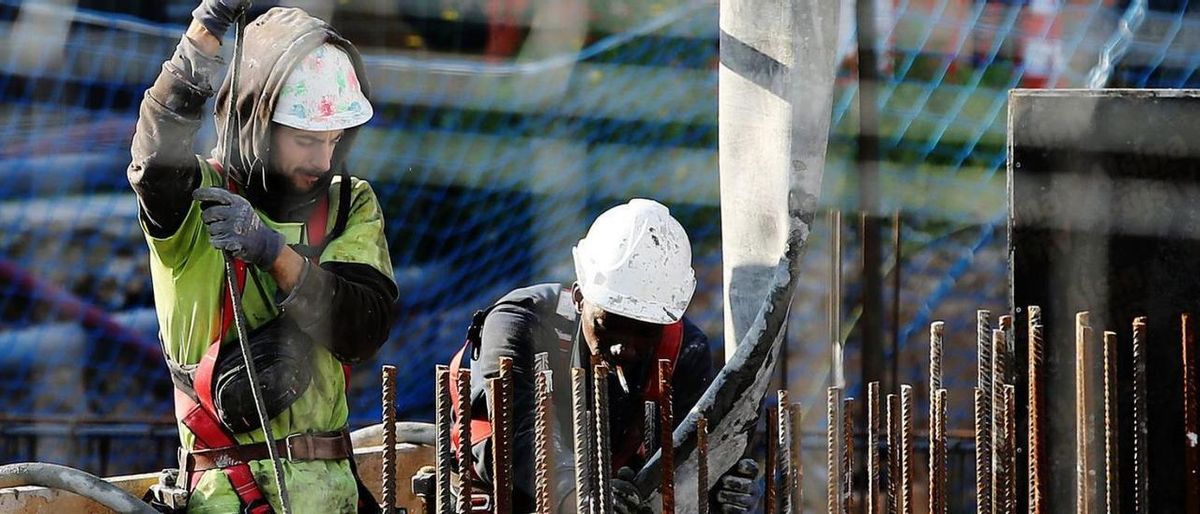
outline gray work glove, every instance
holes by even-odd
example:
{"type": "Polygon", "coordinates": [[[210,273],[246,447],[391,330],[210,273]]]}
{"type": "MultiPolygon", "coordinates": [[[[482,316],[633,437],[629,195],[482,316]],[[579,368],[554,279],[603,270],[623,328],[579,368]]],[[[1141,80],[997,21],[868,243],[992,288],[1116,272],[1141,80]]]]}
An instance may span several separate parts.
{"type": "Polygon", "coordinates": [[[746,458],[738,461],[733,468],[720,478],[711,492],[711,502],[714,512],[725,514],[749,512],[754,505],[754,482],[758,474],[758,466],[754,460],[746,458]]]}
{"type": "Polygon", "coordinates": [[[639,491],[633,482],[636,476],[635,472],[629,467],[621,467],[612,481],[612,486],[614,510],[617,514],[642,514],[652,512],[648,507],[644,505],[639,491]]]}
{"type": "Polygon", "coordinates": [[[200,4],[192,13],[193,18],[199,22],[212,34],[218,39],[222,38],[228,29],[235,21],[239,14],[250,7],[251,0],[201,0],[200,4]]]}
{"type": "Polygon", "coordinates": [[[222,188],[204,187],[193,191],[193,198],[201,203],[202,212],[201,217],[209,233],[211,243],[215,248],[231,252],[237,258],[265,269],[274,263],[285,243],[283,235],[265,226],[247,199],[222,188]]]}

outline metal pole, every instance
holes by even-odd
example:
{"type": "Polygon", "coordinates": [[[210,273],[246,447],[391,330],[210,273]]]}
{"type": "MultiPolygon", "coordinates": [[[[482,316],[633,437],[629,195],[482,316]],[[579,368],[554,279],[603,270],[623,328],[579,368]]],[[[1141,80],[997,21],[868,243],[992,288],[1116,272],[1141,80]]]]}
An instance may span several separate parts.
{"type": "Polygon", "coordinates": [[[976,481],[976,513],[981,514],[992,513],[991,488],[990,429],[991,421],[987,411],[987,403],[991,395],[980,388],[973,388],[974,396],[974,420],[976,455],[975,469],[976,481]]]}
{"type": "MultiPolygon", "coordinates": [[[[900,313],[902,266],[903,262],[902,253],[902,215],[898,209],[894,215],[894,222],[893,244],[894,260],[892,292],[892,341],[890,369],[890,391],[894,392],[898,390],[899,384],[899,364],[900,356],[899,351],[901,326],[900,313]]],[[[877,514],[873,512],[869,514],[877,514]]]]}
{"type": "Polygon", "coordinates": [[[844,372],[844,350],[841,333],[841,302],[842,266],[841,211],[834,210],[830,213],[832,238],[831,259],[831,279],[829,301],[829,334],[832,347],[831,364],[832,385],[836,387],[843,387],[845,383],[844,372]]]}
{"type": "Polygon", "coordinates": [[[877,46],[875,10],[875,0],[858,0],[856,13],[859,89],[859,132],[857,136],[857,151],[856,165],[858,172],[859,208],[862,213],[862,263],[863,289],[861,325],[862,329],[862,384],[880,380],[883,369],[883,288],[881,244],[879,165],[879,121],[877,93],[879,78],[876,50],[877,46]]]}
{"type": "Polygon", "coordinates": [[[913,418],[915,407],[913,391],[910,385],[901,385],[901,425],[900,448],[901,468],[900,473],[900,514],[914,514],[912,483],[915,464],[915,449],[913,443],[913,418]]]}
{"type": "Polygon", "coordinates": [[[580,514],[591,514],[591,503],[592,495],[590,474],[592,469],[589,448],[593,436],[589,428],[589,421],[590,414],[587,408],[587,380],[586,371],[581,368],[572,368],[571,372],[572,386],[572,419],[574,439],[576,512],[580,514]]]}
{"type": "Polygon", "coordinates": [[[450,396],[451,380],[449,368],[444,365],[437,365],[435,373],[435,428],[436,432],[435,447],[435,468],[436,513],[441,514],[451,514],[453,510],[451,487],[451,471],[454,465],[454,459],[451,442],[452,409],[450,396]]]}
{"type": "Polygon", "coordinates": [[[595,461],[596,467],[598,508],[600,514],[613,514],[612,479],[612,459],[609,418],[608,391],[608,384],[609,366],[603,362],[593,366],[593,387],[595,398],[594,410],[595,414],[596,444],[595,461]]]}
{"type": "Polygon", "coordinates": [[[1041,310],[1040,306],[1028,306],[1028,313],[1028,435],[1028,488],[1029,514],[1044,514],[1045,493],[1043,489],[1042,465],[1044,439],[1042,434],[1045,422],[1043,418],[1044,414],[1043,399],[1045,350],[1044,346],[1041,310]]]}
{"type": "Polygon", "coordinates": [[[780,389],[777,394],[777,405],[775,418],[777,422],[777,449],[775,459],[775,464],[778,469],[778,489],[776,497],[780,506],[780,511],[786,514],[792,513],[794,507],[791,503],[792,484],[791,477],[790,457],[792,441],[791,436],[790,417],[788,412],[789,404],[788,391],[780,389]]]}
{"type": "Polygon", "coordinates": [[[947,390],[939,388],[934,392],[931,410],[930,441],[929,479],[930,483],[929,489],[931,514],[946,514],[946,467],[947,463],[946,444],[946,402],[947,390]]]}
{"type": "MultiPolygon", "coordinates": [[[[551,469],[551,464],[554,460],[553,451],[553,446],[550,441],[551,436],[552,410],[552,399],[550,391],[551,371],[539,365],[535,377],[535,400],[536,404],[534,428],[535,432],[535,513],[540,514],[551,514],[553,507],[551,469]]],[[[539,358],[539,364],[543,361],[539,358]]]]}
{"type": "Polygon", "coordinates": [[[459,370],[457,383],[459,402],[458,411],[460,442],[457,455],[459,480],[458,514],[471,514],[471,499],[473,495],[472,483],[473,463],[473,455],[471,451],[471,374],[469,370],[459,370]]]}
{"type": "Polygon", "coordinates": [[[1105,449],[1105,501],[1107,514],[1120,514],[1119,507],[1120,503],[1118,462],[1119,450],[1118,439],[1119,421],[1117,388],[1118,384],[1117,367],[1118,363],[1117,350],[1117,333],[1110,331],[1105,331],[1103,342],[1104,392],[1104,427],[1105,449]]]}
{"type": "Polygon", "coordinates": [[[879,514],[879,503],[881,498],[880,491],[880,454],[879,443],[880,405],[880,384],[876,381],[868,384],[867,460],[868,477],[867,498],[867,514],[879,514]]]}
{"type": "Polygon", "coordinates": [[[1079,312],[1076,319],[1076,415],[1077,473],[1076,477],[1078,498],[1077,514],[1093,514],[1098,512],[1104,501],[1103,492],[1099,490],[1098,478],[1103,475],[1102,452],[1096,452],[1096,439],[1102,428],[1097,423],[1098,410],[1095,405],[1100,393],[1096,383],[1098,377],[1096,349],[1093,343],[1092,330],[1087,312],[1079,312]]]}
{"type": "MultiPolygon", "coordinates": [[[[1004,387],[1006,383],[1007,365],[1007,335],[1001,322],[1000,327],[992,331],[992,368],[991,372],[992,392],[992,460],[992,489],[993,507],[996,512],[1002,512],[1006,506],[1002,494],[1003,482],[1005,478],[1002,473],[1004,464],[1002,458],[1004,436],[1003,432],[1005,420],[1000,417],[1000,412],[1004,407],[1004,387]]],[[[1002,321],[1006,316],[1001,316],[1002,321]]]]}
{"type": "Polygon", "coordinates": [[[1015,400],[1016,396],[1015,385],[1005,385],[1003,396],[1004,406],[1002,410],[1004,419],[1003,432],[1003,451],[1000,455],[1002,463],[1002,472],[1003,476],[1001,492],[1001,498],[996,502],[1002,506],[1002,511],[1006,514],[1016,514],[1015,476],[1016,456],[1016,418],[1015,414],[1016,408],[1015,400]]]}
{"type": "Polygon", "coordinates": [[[513,360],[508,357],[500,357],[498,362],[499,366],[499,376],[488,381],[492,396],[493,444],[493,464],[494,470],[493,489],[495,510],[495,514],[510,514],[512,510],[513,466],[513,360]]]}
{"type": "Polygon", "coordinates": [[[673,514],[675,502],[674,491],[674,471],[673,410],[672,403],[673,389],[671,381],[672,368],[669,359],[659,359],[657,367],[657,377],[659,389],[660,443],[662,455],[662,483],[660,491],[662,502],[662,514],[673,514]]]}
{"type": "Polygon", "coordinates": [[[1149,514],[1148,479],[1149,475],[1148,460],[1147,418],[1148,414],[1146,383],[1146,317],[1138,317],[1133,321],[1132,334],[1133,383],[1132,388],[1132,420],[1134,425],[1132,454],[1134,462],[1133,469],[1133,514],[1149,514]]]}
{"type": "Polygon", "coordinates": [[[396,370],[395,366],[386,365],[382,367],[382,388],[383,442],[384,446],[382,458],[381,489],[384,513],[391,514],[395,512],[396,496],[396,414],[395,410],[396,370]]]}

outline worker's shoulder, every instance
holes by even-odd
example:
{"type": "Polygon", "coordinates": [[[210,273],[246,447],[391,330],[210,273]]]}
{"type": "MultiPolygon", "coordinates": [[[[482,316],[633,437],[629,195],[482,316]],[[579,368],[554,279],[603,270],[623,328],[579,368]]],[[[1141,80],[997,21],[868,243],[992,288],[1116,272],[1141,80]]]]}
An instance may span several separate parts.
{"type": "Polygon", "coordinates": [[[683,331],[682,344],[684,348],[702,349],[707,350],[709,346],[708,338],[704,331],[689,318],[686,316],[683,317],[683,331]]]}
{"type": "Polygon", "coordinates": [[[527,310],[538,315],[547,315],[557,311],[559,306],[561,293],[563,289],[562,285],[555,283],[544,283],[515,289],[509,292],[493,303],[493,311],[497,308],[514,308],[527,310]]]}

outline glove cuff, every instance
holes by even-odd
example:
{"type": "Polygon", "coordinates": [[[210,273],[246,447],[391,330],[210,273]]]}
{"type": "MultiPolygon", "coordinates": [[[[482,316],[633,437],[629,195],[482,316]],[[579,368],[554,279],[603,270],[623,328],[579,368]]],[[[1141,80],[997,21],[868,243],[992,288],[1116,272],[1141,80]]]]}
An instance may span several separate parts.
{"type": "Polygon", "coordinates": [[[269,269],[274,263],[285,245],[285,239],[283,235],[276,231],[264,226],[262,229],[266,243],[263,247],[261,255],[256,256],[254,263],[263,269],[269,269]]]}

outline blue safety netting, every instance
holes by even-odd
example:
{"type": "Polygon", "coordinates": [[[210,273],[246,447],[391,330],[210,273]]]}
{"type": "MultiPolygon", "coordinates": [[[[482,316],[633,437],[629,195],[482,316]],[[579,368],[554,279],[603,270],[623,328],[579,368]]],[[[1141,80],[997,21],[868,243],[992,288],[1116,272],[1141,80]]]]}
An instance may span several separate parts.
{"type": "MultiPolygon", "coordinates": [[[[379,365],[398,366],[400,418],[431,419],[433,366],[456,353],[471,314],[513,288],[537,282],[572,280],[570,248],[599,212],[632,196],[651,196],[668,204],[692,236],[699,286],[690,313],[720,349],[722,333],[719,183],[717,169],[717,7],[712,2],[589,2],[588,11],[538,18],[524,1],[508,2],[521,9],[498,14],[450,0],[431,0],[359,14],[351,6],[331,7],[333,22],[364,50],[378,112],[356,142],[350,170],[371,182],[384,209],[391,256],[401,294],[391,338],[374,360],[355,369],[350,399],[355,427],[379,419],[379,365]]],[[[107,473],[156,470],[172,455],[171,391],[159,348],[145,244],[136,222],[137,206],[124,175],[139,100],[182,33],[189,6],[173,1],[143,12],[122,3],[80,2],[72,8],[51,2],[0,0],[0,266],[0,462],[33,459],[63,462],[107,473]],[[153,453],[141,446],[148,437],[158,442],[153,453]]],[[[901,376],[917,384],[925,379],[925,329],[933,319],[946,319],[952,339],[973,342],[975,308],[1005,309],[1004,176],[1006,91],[1014,87],[1080,87],[1109,50],[1108,84],[1129,87],[1183,87],[1195,85],[1200,25],[1182,4],[1165,11],[1143,5],[1141,19],[1122,37],[1127,5],[1104,1],[954,2],[947,0],[883,0],[878,8],[882,80],[879,85],[882,213],[903,212],[900,316],[884,325],[899,323],[901,376]]],[[[826,327],[829,232],[813,235],[789,335],[787,374],[817,405],[829,363],[826,327]]],[[[851,212],[856,208],[854,160],[858,118],[852,22],[844,24],[823,203],[851,212]]],[[[945,366],[953,413],[964,411],[974,373],[974,346],[959,343],[948,348],[945,366]]],[[[847,328],[857,319],[857,221],[847,213],[845,261],[847,328]]],[[[212,145],[211,122],[202,131],[198,153],[212,145]]],[[[851,331],[847,367],[856,370],[855,335],[851,331]]],[[[892,273],[889,245],[885,245],[884,266],[892,273]]]]}

